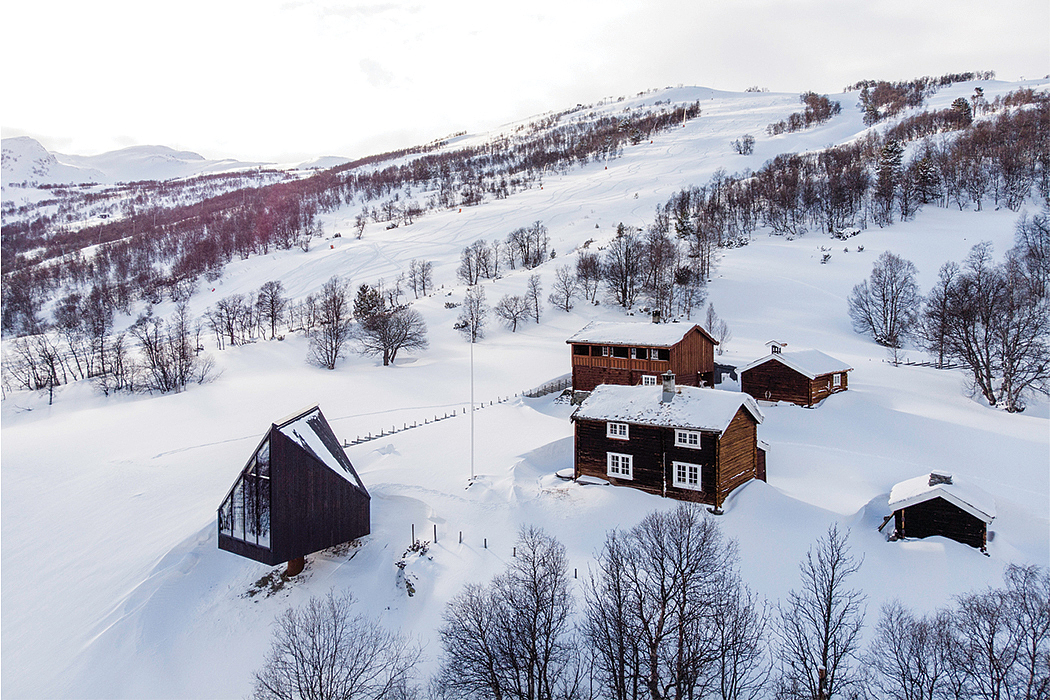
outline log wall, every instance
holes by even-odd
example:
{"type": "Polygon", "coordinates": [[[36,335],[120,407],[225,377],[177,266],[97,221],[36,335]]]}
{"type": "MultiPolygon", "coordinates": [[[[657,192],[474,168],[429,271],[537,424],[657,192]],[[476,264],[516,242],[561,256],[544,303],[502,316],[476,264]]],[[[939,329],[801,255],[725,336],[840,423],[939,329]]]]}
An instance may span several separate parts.
{"type": "Polygon", "coordinates": [[[964,511],[948,501],[938,497],[894,512],[898,536],[910,538],[922,538],[935,535],[940,535],[982,550],[986,545],[987,528],[985,522],[964,511]]]}

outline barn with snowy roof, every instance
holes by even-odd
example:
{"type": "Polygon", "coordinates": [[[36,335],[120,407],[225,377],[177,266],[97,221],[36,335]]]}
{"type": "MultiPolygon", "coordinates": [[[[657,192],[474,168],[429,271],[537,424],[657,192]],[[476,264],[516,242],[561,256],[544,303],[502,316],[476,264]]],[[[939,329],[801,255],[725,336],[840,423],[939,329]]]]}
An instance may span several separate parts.
{"type": "Polygon", "coordinates": [[[572,385],[574,391],[590,391],[600,384],[639,385],[656,386],[659,382],[659,376],[668,371],[675,373],[679,385],[699,386],[714,383],[714,346],[719,343],[701,326],[694,324],[631,322],[591,322],[566,341],[572,348],[572,385]]]}
{"type": "Polygon", "coordinates": [[[995,517],[994,501],[989,494],[970,484],[959,484],[952,474],[934,471],[896,484],[891,491],[888,504],[893,511],[896,538],[922,538],[935,535],[944,536],[970,546],[984,550],[987,543],[987,526],[995,517]]]}
{"type": "Polygon", "coordinates": [[[664,373],[661,386],[600,385],[572,414],[575,438],[574,478],[588,477],[606,480],[615,485],[630,486],[657,495],[713,505],[717,512],[730,492],[753,478],[765,479],[765,451],[757,436],[757,427],[763,420],[763,415],[753,398],[742,393],[676,385],[673,373],[664,373]]]}
{"type": "Polygon", "coordinates": [[[315,405],[271,425],[224,499],[218,511],[218,548],[270,565],[289,561],[289,573],[298,573],[305,555],[370,534],[370,497],[319,407],[315,405]]]}
{"type": "Polygon", "coordinates": [[[783,352],[784,343],[770,342],[771,354],[753,362],[740,369],[741,390],[758,399],[770,401],[785,401],[808,407],[812,407],[832,394],[848,390],[847,373],[853,370],[849,365],[818,350],[807,350],[791,352],[783,352]]]}

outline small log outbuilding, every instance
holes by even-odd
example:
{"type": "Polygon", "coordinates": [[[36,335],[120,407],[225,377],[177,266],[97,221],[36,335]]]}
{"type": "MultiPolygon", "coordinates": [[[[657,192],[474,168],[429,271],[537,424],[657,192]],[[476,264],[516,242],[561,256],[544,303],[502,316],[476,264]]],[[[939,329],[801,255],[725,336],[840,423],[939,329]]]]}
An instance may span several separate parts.
{"type": "Polygon", "coordinates": [[[750,480],[765,477],[765,444],[757,440],[757,427],[764,418],[755,401],[745,394],[691,386],[675,387],[675,377],[669,373],[662,376],[662,387],[606,385],[598,386],[573,414],[575,438],[575,478],[587,476],[606,480],[615,485],[634,487],[652,494],[713,505],[717,510],[731,491],[750,480]]]}
{"type": "Polygon", "coordinates": [[[740,373],[742,391],[760,400],[790,402],[801,406],[812,407],[832,394],[848,390],[848,373],[853,367],[818,350],[810,350],[782,353],[775,344],[772,353],[741,368],[740,373]]]}
{"type": "Polygon", "coordinates": [[[218,510],[218,548],[270,565],[299,560],[311,553],[367,535],[370,531],[370,497],[318,406],[314,406],[272,425],[237,478],[218,510]]]}
{"type": "Polygon", "coordinates": [[[984,551],[987,543],[987,526],[995,517],[994,501],[986,492],[974,486],[957,484],[953,475],[941,472],[932,473],[898,483],[892,488],[888,505],[893,511],[896,538],[923,538],[934,535],[940,535],[984,551]]]}
{"type": "Polygon", "coordinates": [[[572,347],[572,390],[588,392],[601,384],[658,386],[660,376],[669,371],[675,374],[678,384],[692,386],[710,385],[714,383],[714,346],[719,343],[699,325],[672,323],[591,322],[565,342],[572,347]]]}

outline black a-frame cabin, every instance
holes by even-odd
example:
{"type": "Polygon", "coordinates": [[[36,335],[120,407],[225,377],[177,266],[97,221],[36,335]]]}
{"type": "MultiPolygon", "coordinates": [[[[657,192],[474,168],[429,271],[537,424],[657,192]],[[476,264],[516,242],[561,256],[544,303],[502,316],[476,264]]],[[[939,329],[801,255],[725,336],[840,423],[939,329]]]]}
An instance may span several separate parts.
{"type": "Polygon", "coordinates": [[[302,559],[308,554],[370,534],[370,497],[319,408],[315,406],[272,425],[243,469],[218,510],[218,548],[270,565],[302,559]]]}

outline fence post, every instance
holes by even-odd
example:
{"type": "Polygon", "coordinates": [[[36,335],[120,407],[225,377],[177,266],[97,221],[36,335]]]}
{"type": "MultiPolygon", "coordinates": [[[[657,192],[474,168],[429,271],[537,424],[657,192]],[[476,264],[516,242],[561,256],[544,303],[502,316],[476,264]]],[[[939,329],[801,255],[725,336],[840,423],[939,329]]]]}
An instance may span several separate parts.
{"type": "Polygon", "coordinates": [[[412,544],[414,544],[416,540],[414,532],[414,522],[411,526],[411,540],[412,544]]]}
{"type": "Polygon", "coordinates": [[[436,544],[438,540],[437,535],[437,529],[436,522],[433,526],[434,535],[433,540],[435,544],[436,544]]]}

